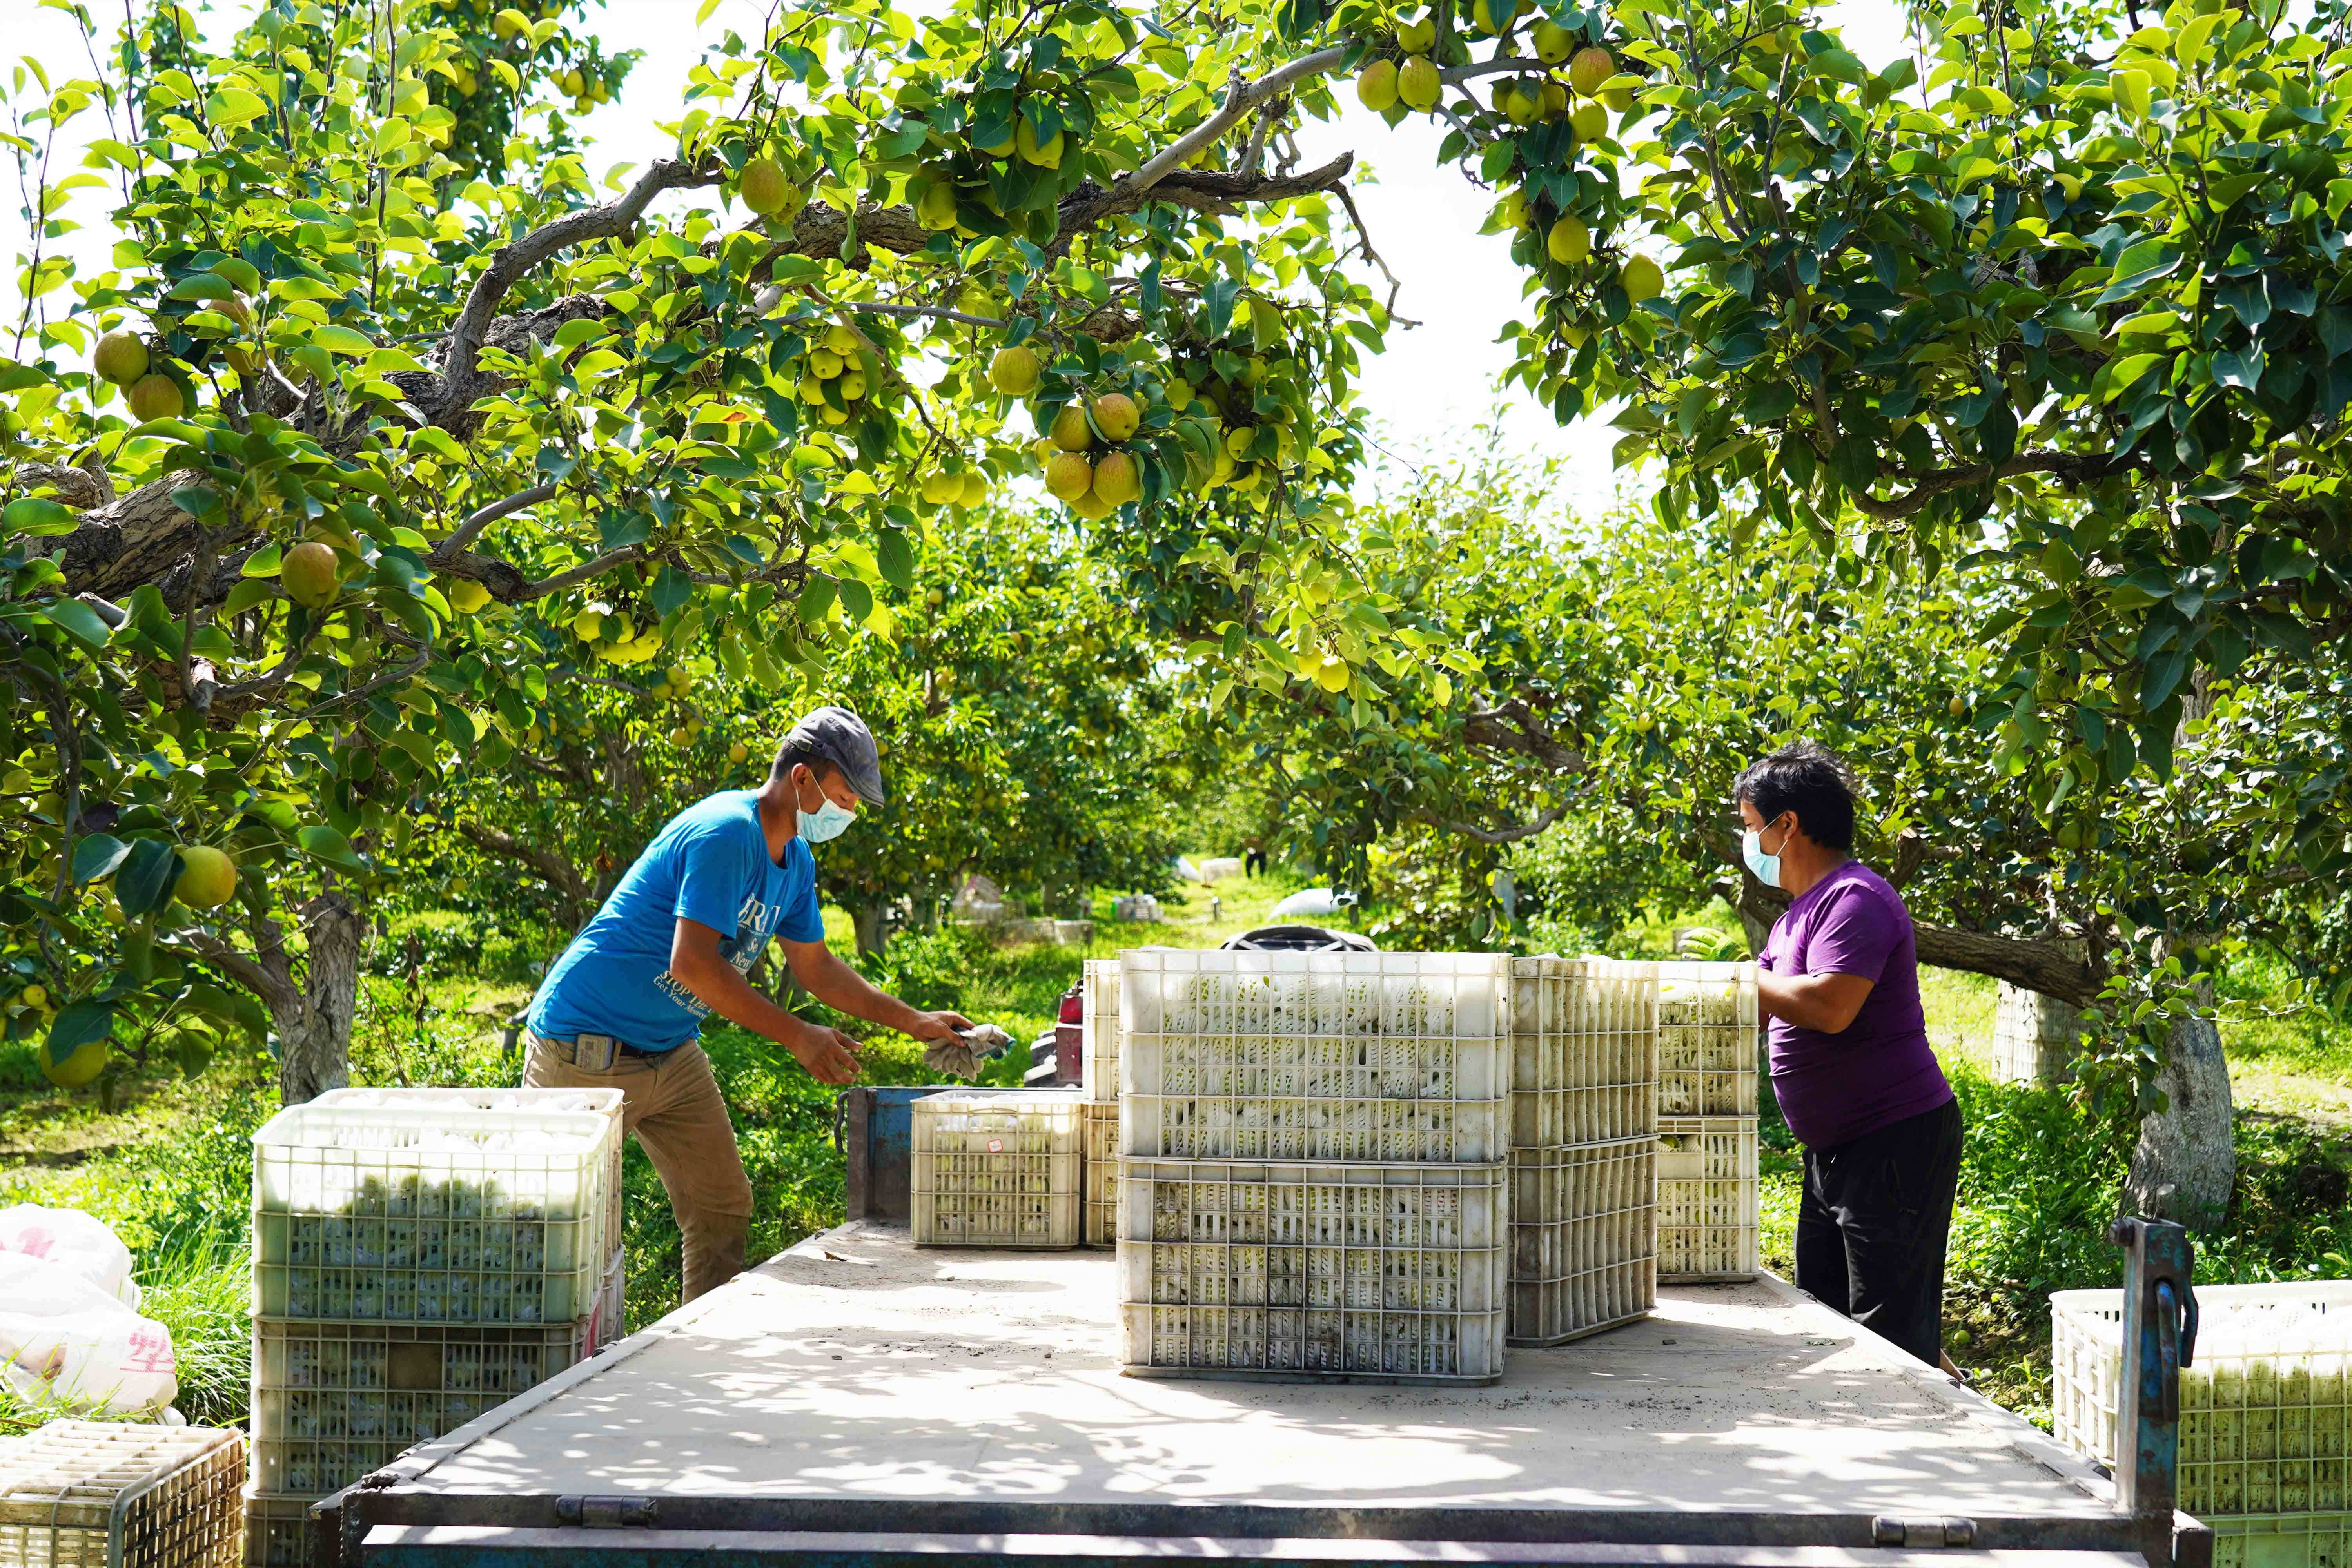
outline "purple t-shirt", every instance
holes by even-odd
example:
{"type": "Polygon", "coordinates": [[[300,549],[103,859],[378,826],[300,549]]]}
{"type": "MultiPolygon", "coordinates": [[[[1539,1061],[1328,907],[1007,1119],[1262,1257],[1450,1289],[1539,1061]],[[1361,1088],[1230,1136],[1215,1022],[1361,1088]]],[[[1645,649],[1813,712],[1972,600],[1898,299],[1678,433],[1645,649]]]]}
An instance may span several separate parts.
{"type": "Polygon", "coordinates": [[[1772,1086],[1791,1132],[1811,1147],[1832,1147],[1945,1104],[1955,1098],[1929,1046],[1924,1025],[1913,925],[1900,896],[1882,877],[1858,862],[1848,862],[1806,890],[1775,922],[1759,963],[1778,976],[1835,973],[1864,977],[1874,983],[1855,1018],[1843,1032],[1830,1034],[1769,1019],[1767,1050],[1772,1086]]]}

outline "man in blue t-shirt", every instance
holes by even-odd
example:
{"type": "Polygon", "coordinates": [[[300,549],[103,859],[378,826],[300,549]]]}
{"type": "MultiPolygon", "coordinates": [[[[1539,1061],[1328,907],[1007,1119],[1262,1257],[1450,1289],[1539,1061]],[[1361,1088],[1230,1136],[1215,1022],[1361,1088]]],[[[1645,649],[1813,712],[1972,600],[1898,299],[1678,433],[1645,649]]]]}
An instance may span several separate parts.
{"type": "Polygon", "coordinates": [[[782,1045],[821,1082],[846,1083],[857,1077],[856,1041],[845,1033],[808,1024],[761,994],[745,978],[772,937],[779,942],[796,984],[829,1006],[930,1043],[950,1040],[971,1024],[953,1012],[921,1012],[878,990],[825,947],[810,846],[836,837],[855,817],[860,800],[879,807],[885,799],[876,744],[865,723],[845,708],[824,706],[805,716],[785,739],[761,790],[720,792],[679,813],[655,837],[541,982],[529,1015],[528,1086],[622,1089],[625,1131],[635,1132],[666,1186],[684,1239],[683,1300],[692,1300],[740,1271],[747,1243],[752,1198],[726,1106],[697,1036],[711,1012],[782,1045]]]}

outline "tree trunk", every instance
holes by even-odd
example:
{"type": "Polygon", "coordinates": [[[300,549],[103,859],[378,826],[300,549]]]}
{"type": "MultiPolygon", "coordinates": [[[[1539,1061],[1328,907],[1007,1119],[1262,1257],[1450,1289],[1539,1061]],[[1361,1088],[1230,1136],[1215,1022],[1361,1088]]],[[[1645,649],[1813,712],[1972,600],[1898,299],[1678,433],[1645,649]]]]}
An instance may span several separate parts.
{"type": "Polygon", "coordinates": [[[886,900],[874,897],[862,902],[855,910],[853,916],[857,951],[861,956],[882,955],[887,943],[888,906],[886,900]]]}
{"type": "Polygon", "coordinates": [[[289,991],[273,1008],[280,1043],[279,1075],[282,1104],[298,1105],[348,1083],[350,1038],[355,1010],[364,920],[340,892],[331,889],[306,903],[301,910],[307,939],[305,973],[299,993],[289,991]]]}
{"type": "Polygon", "coordinates": [[[2235,1178],[2231,1088],[2218,1028],[2210,1019],[2193,1019],[2175,1026],[2168,1040],[2167,1061],[2155,1082],[2168,1099],[2167,1110],[2145,1117],[2125,1188],[2128,1212],[2175,1221],[2202,1233],[2217,1230],[2226,1215],[2235,1178]]]}

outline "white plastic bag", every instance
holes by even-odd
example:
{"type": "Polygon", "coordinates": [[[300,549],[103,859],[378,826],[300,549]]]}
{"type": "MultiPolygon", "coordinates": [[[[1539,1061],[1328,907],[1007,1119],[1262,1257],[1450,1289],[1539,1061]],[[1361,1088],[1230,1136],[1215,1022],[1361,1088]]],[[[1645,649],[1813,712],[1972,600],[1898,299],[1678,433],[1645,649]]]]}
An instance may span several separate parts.
{"type": "Polygon", "coordinates": [[[35,1403],[93,1408],[105,1415],[126,1415],[162,1408],[176,1398],[175,1358],[169,1329],[138,1313],[68,1266],[18,1252],[0,1252],[0,1377],[17,1396],[35,1403]]]}
{"type": "Polygon", "coordinates": [[[132,1258],[128,1248],[104,1222],[80,1211],[26,1204],[0,1210],[0,1253],[19,1253],[65,1267],[118,1299],[122,1305],[134,1310],[142,1304],[141,1289],[132,1279],[132,1258]]]}

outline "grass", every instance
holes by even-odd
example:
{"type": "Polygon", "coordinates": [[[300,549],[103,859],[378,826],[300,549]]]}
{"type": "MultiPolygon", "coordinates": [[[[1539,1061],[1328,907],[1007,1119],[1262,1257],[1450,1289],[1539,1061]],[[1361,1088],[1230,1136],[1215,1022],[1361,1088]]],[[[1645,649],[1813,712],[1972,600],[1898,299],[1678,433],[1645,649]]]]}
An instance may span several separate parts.
{"type": "MultiPolygon", "coordinates": [[[[115,1225],[135,1254],[152,1312],[173,1328],[183,1370],[182,1409],[194,1419],[234,1423],[246,1408],[249,1132],[276,1108],[268,1063],[223,1059],[199,1081],[154,1087],[110,1117],[89,1096],[49,1089],[21,1047],[0,1047],[0,1205],[26,1200],[85,1208],[115,1225]]],[[[2049,1291],[2117,1283],[2117,1257],[2103,1239],[2117,1191],[2117,1163],[2063,1092],[1997,1083],[1989,1075],[1994,988],[1978,977],[1932,971],[1922,976],[1930,1035],[1964,1104],[1968,1139],[1947,1300],[1951,1354],[1993,1398],[2047,1424],[2049,1291]]],[[[2200,1244],[2200,1280],[2352,1276],[2352,1172],[2332,1122],[2307,1109],[2332,1092],[2352,1106],[2352,1032],[2284,1003],[2283,968],[2240,960],[2223,980],[2224,1033],[2240,1086],[2240,1189],[2224,1235],[2200,1244]]],[[[947,1006],[1004,1027],[1022,1045],[1049,1026],[1085,959],[1147,942],[1204,947],[1265,920],[1270,905],[1302,884],[1281,875],[1234,884],[1164,901],[1172,919],[1162,928],[1114,925],[1105,896],[1089,947],[997,946],[959,931],[899,938],[876,970],[877,980],[926,1006],[947,1006]]],[[[834,1091],[807,1079],[778,1047],[723,1025],[705,1040],[734,1114],[756,1205],[751,1256],[763,1257],[837,1219],[843,1202],[841,1161],[833,1145],[834,1091]]],[[[497,1024],[529,998],[528,982],[469,973],[456,953],[427,985],[422,1015],[402,983],[370,977],[352,1047],[355,1083],[512,1084],[521,1064],[499,1052],[497,1024]]],[[[657,1178],[633,1143],[625,1166],[629,1321],[642,1325],[677,1302],[679,1240],[657,1178]]],[[[1762,1255],[1769,1268],[1790,1273],[1799,1155],[1767,1094],[1763,1114],[1762,1255]]],[[[911,1044],[877,1036],[864,1053],[867,1082],[907,1083],[926,1078],[911,1044]]],[[[1706,916],[1645,918],[1615,946],[1663,957],[1676,924],[1720,924],[1706,916]]],[[[1011,1083],[1027,1060],[1019,1046],[986,1077],[1011,1083]]],[[[0,1432],[39,1416],[0,1400],[0,1432]]],[[[847,920],[832,912],[828,938],[848,951],[847,920]]],[[[511,954],[493,969],[516,974],[511,954]]]]}

